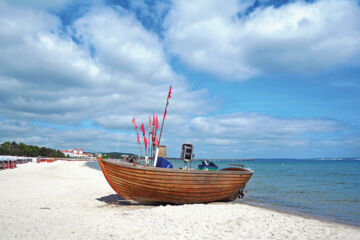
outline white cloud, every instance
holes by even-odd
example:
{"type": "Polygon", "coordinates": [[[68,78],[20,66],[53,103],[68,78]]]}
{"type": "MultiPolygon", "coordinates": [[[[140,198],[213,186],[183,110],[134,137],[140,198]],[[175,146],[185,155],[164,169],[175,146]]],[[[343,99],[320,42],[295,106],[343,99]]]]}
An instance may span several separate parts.
{"type": "MultiPolygon", "coordinates": [[[[332,135],[351,128],[335,120],[302,118],[287,119],[257,114],[238,113],[208,117],[196,117],[192,119],[183,119],[175,125],[166,121],[161,143],[167,145],[168,157],[179,157],[182,143],[189,142],[194,144],[196,157],[224,158],[245,157],[266,157],[273,156],[282,157],[297,156],[302,157],[315,156],[324,148],[335,146],[345,149],[350,148],[357,144],[348,142],[353,138],[348,136],[334,138],[330,139],[320,137],[324,134],[332,135]]],[[[55,148],[65,149],[75,146],[80,146],[86,151],[125,151],[138,153],[138,147],[136,143],[135,131],[123,132],[114,132],[103,129],[82,127],[78,128],[51,127],[36,125],[23,121],[5,120],[0,122],[1,141],[17,141],[55,148]]],[[[128,119],[124,118],[119,121],[114,120],[116,124],[125,125],[128,119]]],[[[147,123],[144,118],[145,127],[147,123]]]]}
{"type": "MultiPolygon", "coordinates": [[[[206,90],[191,90],[187,80],[173,71],[160,38],[142,25],[130,11],[117,7],[113,8],[99,4],[65,27],[57,16],[46,11],[41,7],[29,7],[1,2],[0,7],[0,87],[0,126],[1,140],[17,141],[62,149],[77,146],[90,151],[127,151],[137,153],[136,139],[132,130],[131,119],[136,116],[137,122],[147,123],[149,115],[156,113],[162,117],[169,84],[174,85],[162,140],[168,147],[169,156],[179,156],[181,144],[187,141],[195,143],[197,156],[203,157],[248,156],[252,157],[268,151],[275,155],[287,149],[300,151],[312,144],[311,139],[303,136],[310,135],[332,134],[345,128],[342,124],[332,120],[320,119],[284,119],[266,115],[240,113],[207,117],[210,111],[216,109],[216,105],[208,99],[206,90]],[[84,127],[84,121],[90,122],[91,127],[84,127]],[[108,129],[120,129],[120,132],[108,129]]],[[[273,67],[267,68],[264,59],[256,61],[254,53],[260,49],[260,45],[267,49],[283,43],[273,35],[288,32],[282,29],[261,28],[264,19],[272,19],[273,13],[285,14],[285,6],[278,9],[269,8],[257,10],[246,20],[232,17],[247,7],[235,1],[225,3],[207,1],[200,5],[177,3],[167,19],[166,41],[171,50],[197,68],[225,76],[234,76],[235,72],[239,79],[250,77],[265,71],[273,71],[287,64],[280,61],[286,53],[284,49],[282,54],[270,53],[268,59],[274,57],[273,67]],[[266,29],[271,29],[267,37],[259,37],[266,29]],[[246,41],[247,37],[253,38],[254,42],[246,41]],[[171,21],[178,16],[178,21],[171,21]]],[[[314,37],[305,43],[301,43],[308,52],[313,40],[323,36],[319,49],[325,49],[336,46],[336,40],[326,44],[327,34],[321,35],[318,30],[313,33],[314,37]]],[[[344,49],[352,48],[357,51],[351,40],[359,33],[353,24],[343,29],[353,30],[353,36],[342,30],[338,32],[349,39],[344,49]]],[[[297,51],[292,45],[300,32],[289,33],[290,50],[297,51]]],[[[288,10],[297,6],[308,7],[318,6],[297,3],[287,5],[288,10]]],[[[345,61],[349,56],[347,52],[344,57],[339,53],[339,62],[345,61]]],[[[334,64],[321,60],[319,65],[334,64]]],[[[289,65],[299,60],[289,58],[289,65]]],[[[333,61],[331,51],[326,60],[333,61]]],[[[352,4],[347,1],[342,9],[352,4]]],[[[141,5],[133,7],[140,9],[145,8],[141,5]]],[[[350,10],[344,18],[353,14],[350,10]]]]}
{"type": "Polygon", "coordinates": [[[127,151],[130,152],[137,152],[136,138],[133,134],[119,133],[111,132],[99,129],[83,128],[85,129],[55,129],[48,127],[41,127],[24,121],[6,120],[4,121],[0,121],[0,127],[1,137],[0,142],[11,141],[21,142],[42,146],[63,150],[75,147],[81,147],[85,151],[101,152],[102,151],[114,151],[114,149],[127,151]]]}
{"type": "Polygon", "coordinates": [[[59,148],[67,148],[71,145],[80,145],[85,149],[96,151],[126,150],[136,152],[137,148],[133,135],[127,133],[131,126],[131,118],[135,116],[138,121],[147,122],[147,117],[155,113],[162,115],[169,85],[173,84],[173,91],[168,114],[167,126],[178,126],[180,119],[188,119],[192,113],[204,114],[214,108],[207,103],[205,90],[192,91],[184,79],[173,72],[167,60],[158,37],[144,28],[131,13],[119,8],[115,10],[105,6],[97,5],[65,29],[57,16],[35,7],[29,8],[0,3],[0,43],[0,122],[1,140],[22,141],[26,143],[59,148]],[[89,121],[100,125],[96,129],[84,128],[83,121],[89,121]],[[122,129],[124,133],[115,133],[105,129],[122,129]],[[45,126],[32,124],[33,121],[45,123],[45,126]],[[67,130],[67,128],[70,124],[74,130],[67,130]]]}
{"type": "MultiPolygon", "coordinates": [[[[167,140],[173,146],[179,146],[184,142],[189,141],[195,144],[197,157],[232,157],[236,156],[240,157],[270,157],[265,155],[267,153],[272,156],[285,157],[291,156],[291,150],[296,155],[305,157],[310,155],[317,154],[320,147],[316,149],[312,149],[312,145],[327,147],[325,142],[322,146],[318,140],[330,133],[330,135],[336,134],[340,136],[342,131],[350,130],[350,127],[338,121],[329,119],[297,118],[280,118],[262,114],[252,113],[236,113],[232,114],[228,114],[205,117],[195,117],[186,124],[183,125],[182,131],[177,131],[167,130],[168,135],[176,134],[183,139],[183,142],[171,139],[167,140]]],[[[340,146],[344,145],[342,138],[332,140],[340,146]]]]}
{"type": "Polygon", "coordinates": [[[248,140],[255,139],[272,139],[289,138],[310,133],[314,134],[319,133],[327,133],[341,130],[345,127],[337,121],[324,119],[297,119],[272,117],[272,116],[254,113],[235,113],[233,114],[229,114],[210,117],[197,117],[192,120],[189,126],[190,127],[189,131],[197,134],[206,135],[214,137],[223,137],[237,139],[238,136],[244,137],[248,140]]]}
{"type": "MultiPolygon", "coordinates": [[[[41,10],[31,8],[18,8],[4,4],[0,4],[0,22],[3,27],[0,32],[0,84],[8,88],[1,88],[0,118],[49,121],[64,124],[79,124],[85,119],[89,119],[110,128],[124,128],[124,122],[120,124],[115,120],[129,118],[143,114],[162,113],[169,85],[173,84],[173,91],[172,108],[180,114],[188,115],[195,111],[204,113],[210,110],[204,99],[205,91],[192,91],[181,76],[175,74],[169,65],[163,51],[162,46],[157,36],[146,30],[130,13],[123,9],[116,11],[109,7],[97,5],[76,21],[65,32],[58,17],[41,10]],[[76,42],[73,37],[77,38],[76,42]]],[[[129,120],[127,127],[132,126],[129,120]]]]}
{"type": "Polygon", "coordinates": [[[238,17],[238,13],[242,13],[247,6],[238,1],[210,1],[181,1],[175,2],[165,21],[165,39],[168,51],[177,56],[192,68],[197,70],[211,73],[230,80],[243,80],[263,73],[280,72],[288,72],[305,73],[327,69],[338,64],[348,64],[355,59],[359,59],[360,51],[360,23],[358,19],[360,8],[358,2],[354,0],[337,1],[333,0],[322,0],[311,3],[300,1],[286,4],[276,8],[271,6],[258,8],[247,16],[238,17]]]}
{"type": "Polygon", "coordinates": [[[135,77],[142,78],[146,78],[145,82],[164,82],[168,83],[170,79],[174,79],[175,75],[167,63],[160,43],[156,35],[149,32],[145,29],[142,26],[132,15],[124,13],[118,13],[109,8],[101,8],[97,7],[74,23],[74,29],[75,35],[89,46],[94,46],[95,50],[96,60],[103,65],[103,67],[110,71],[117,71],[118,74],[129,75],[130,80],[135,77]]]}

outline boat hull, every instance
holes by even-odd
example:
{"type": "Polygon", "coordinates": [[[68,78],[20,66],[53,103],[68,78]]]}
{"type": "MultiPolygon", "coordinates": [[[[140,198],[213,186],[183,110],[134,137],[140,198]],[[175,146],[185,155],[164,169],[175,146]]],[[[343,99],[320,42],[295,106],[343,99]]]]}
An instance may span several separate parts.
{"type": "Polygon", "coordinates": [[[205,171],[191,170],[169,169],[138,166],[127,163],[123,163],[107,160],[98,159],[100,165],[105,177],[112,188],[121,196],[127,200],[133,200],[142,203],[168,203],[177,204],[200,203],[205,203],[219,201],[232,201],[237,197],[240,190],[244,189],[253,172],[247,169],[243,169],[227,171],[205,171]]]}

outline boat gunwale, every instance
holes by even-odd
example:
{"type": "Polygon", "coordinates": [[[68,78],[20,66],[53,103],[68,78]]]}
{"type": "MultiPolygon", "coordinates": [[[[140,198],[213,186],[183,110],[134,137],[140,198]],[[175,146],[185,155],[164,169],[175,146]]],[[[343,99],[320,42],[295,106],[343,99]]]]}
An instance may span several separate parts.
{"type": "Polygon", "coordinates": [[[133,166],[132,163],[124,162],[119,162],[115,160],[101,159],[101,161],[111,164],[126,168],[130,168],[136,170],[148,171],[159,172],[178,173],[193,174],[217,174],[221,173],[223,175],[230,175],[237,174],[235,175],[242,174],[253,175],[253,171],[247,168],[242,168],[236,171],[213,171],[195,170],[197,169],[192,170],[182,169],[166,168],[152,167],[148,167],[141,165],[142,167],[133,166]]]}

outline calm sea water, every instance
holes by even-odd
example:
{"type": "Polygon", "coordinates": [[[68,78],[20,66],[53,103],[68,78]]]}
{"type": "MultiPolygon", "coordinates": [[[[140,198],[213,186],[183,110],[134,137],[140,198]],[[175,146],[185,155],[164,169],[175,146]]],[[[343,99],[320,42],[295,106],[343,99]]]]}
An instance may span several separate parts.
{"type": "MultiPolygon", "coordinates": [[[[297,213],[320,217],[344,223],[360,226],[360,161],[352,160],[333,161],[329,160],[269,160],[256,160],[252,162],[238,162],[253,170],[254,174],[248,183],[247,187],[248,195],[245,201],[251,204],[260,205],[297,213]]],[[[225,167],[230,163],[236,163],[229,161],[213,161],[220,167],[225,167]]]]}
{"type": "MultiPolygon", "coordinates": [[[[255,173],[248,183],[247,187],[248,195],[244,201],[250,204],[268,207],[290,212],[314,216],[353,225],[360,226],[360,161],[352,160],[341,160],[337,161],[325,160],[293,160],[287,159],[275,160],[259,159],[250,162],[228,161],[212,161],[221,168],[229,167],[229,163],[245,164],[245,167],[252,169],[255,173]]],[[[178,160],[171,160],[175,167],[183,167],[183,162],[178,160]]],[[[191,166],[195,167],[200,163],[195,160],[191,166]]]]}

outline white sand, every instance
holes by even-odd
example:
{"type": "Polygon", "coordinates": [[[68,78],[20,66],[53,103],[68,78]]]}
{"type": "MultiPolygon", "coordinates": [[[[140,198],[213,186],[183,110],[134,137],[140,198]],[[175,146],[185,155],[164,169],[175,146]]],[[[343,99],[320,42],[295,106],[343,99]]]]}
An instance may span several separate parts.
{"type": "Polygon", "coordinates": [[[310,219],[237,203],[221,203],[174,206],[144,206],[135,204],[129,205],[124,201],[120,201],[106,181],[101,171],[89,168],[82,162],[58,162],[52,163],[32,163],[21,165],[16,169],[0,171],[0,239],[131,239],[260,239],[360,239],[360,228],[310,219]]]}

